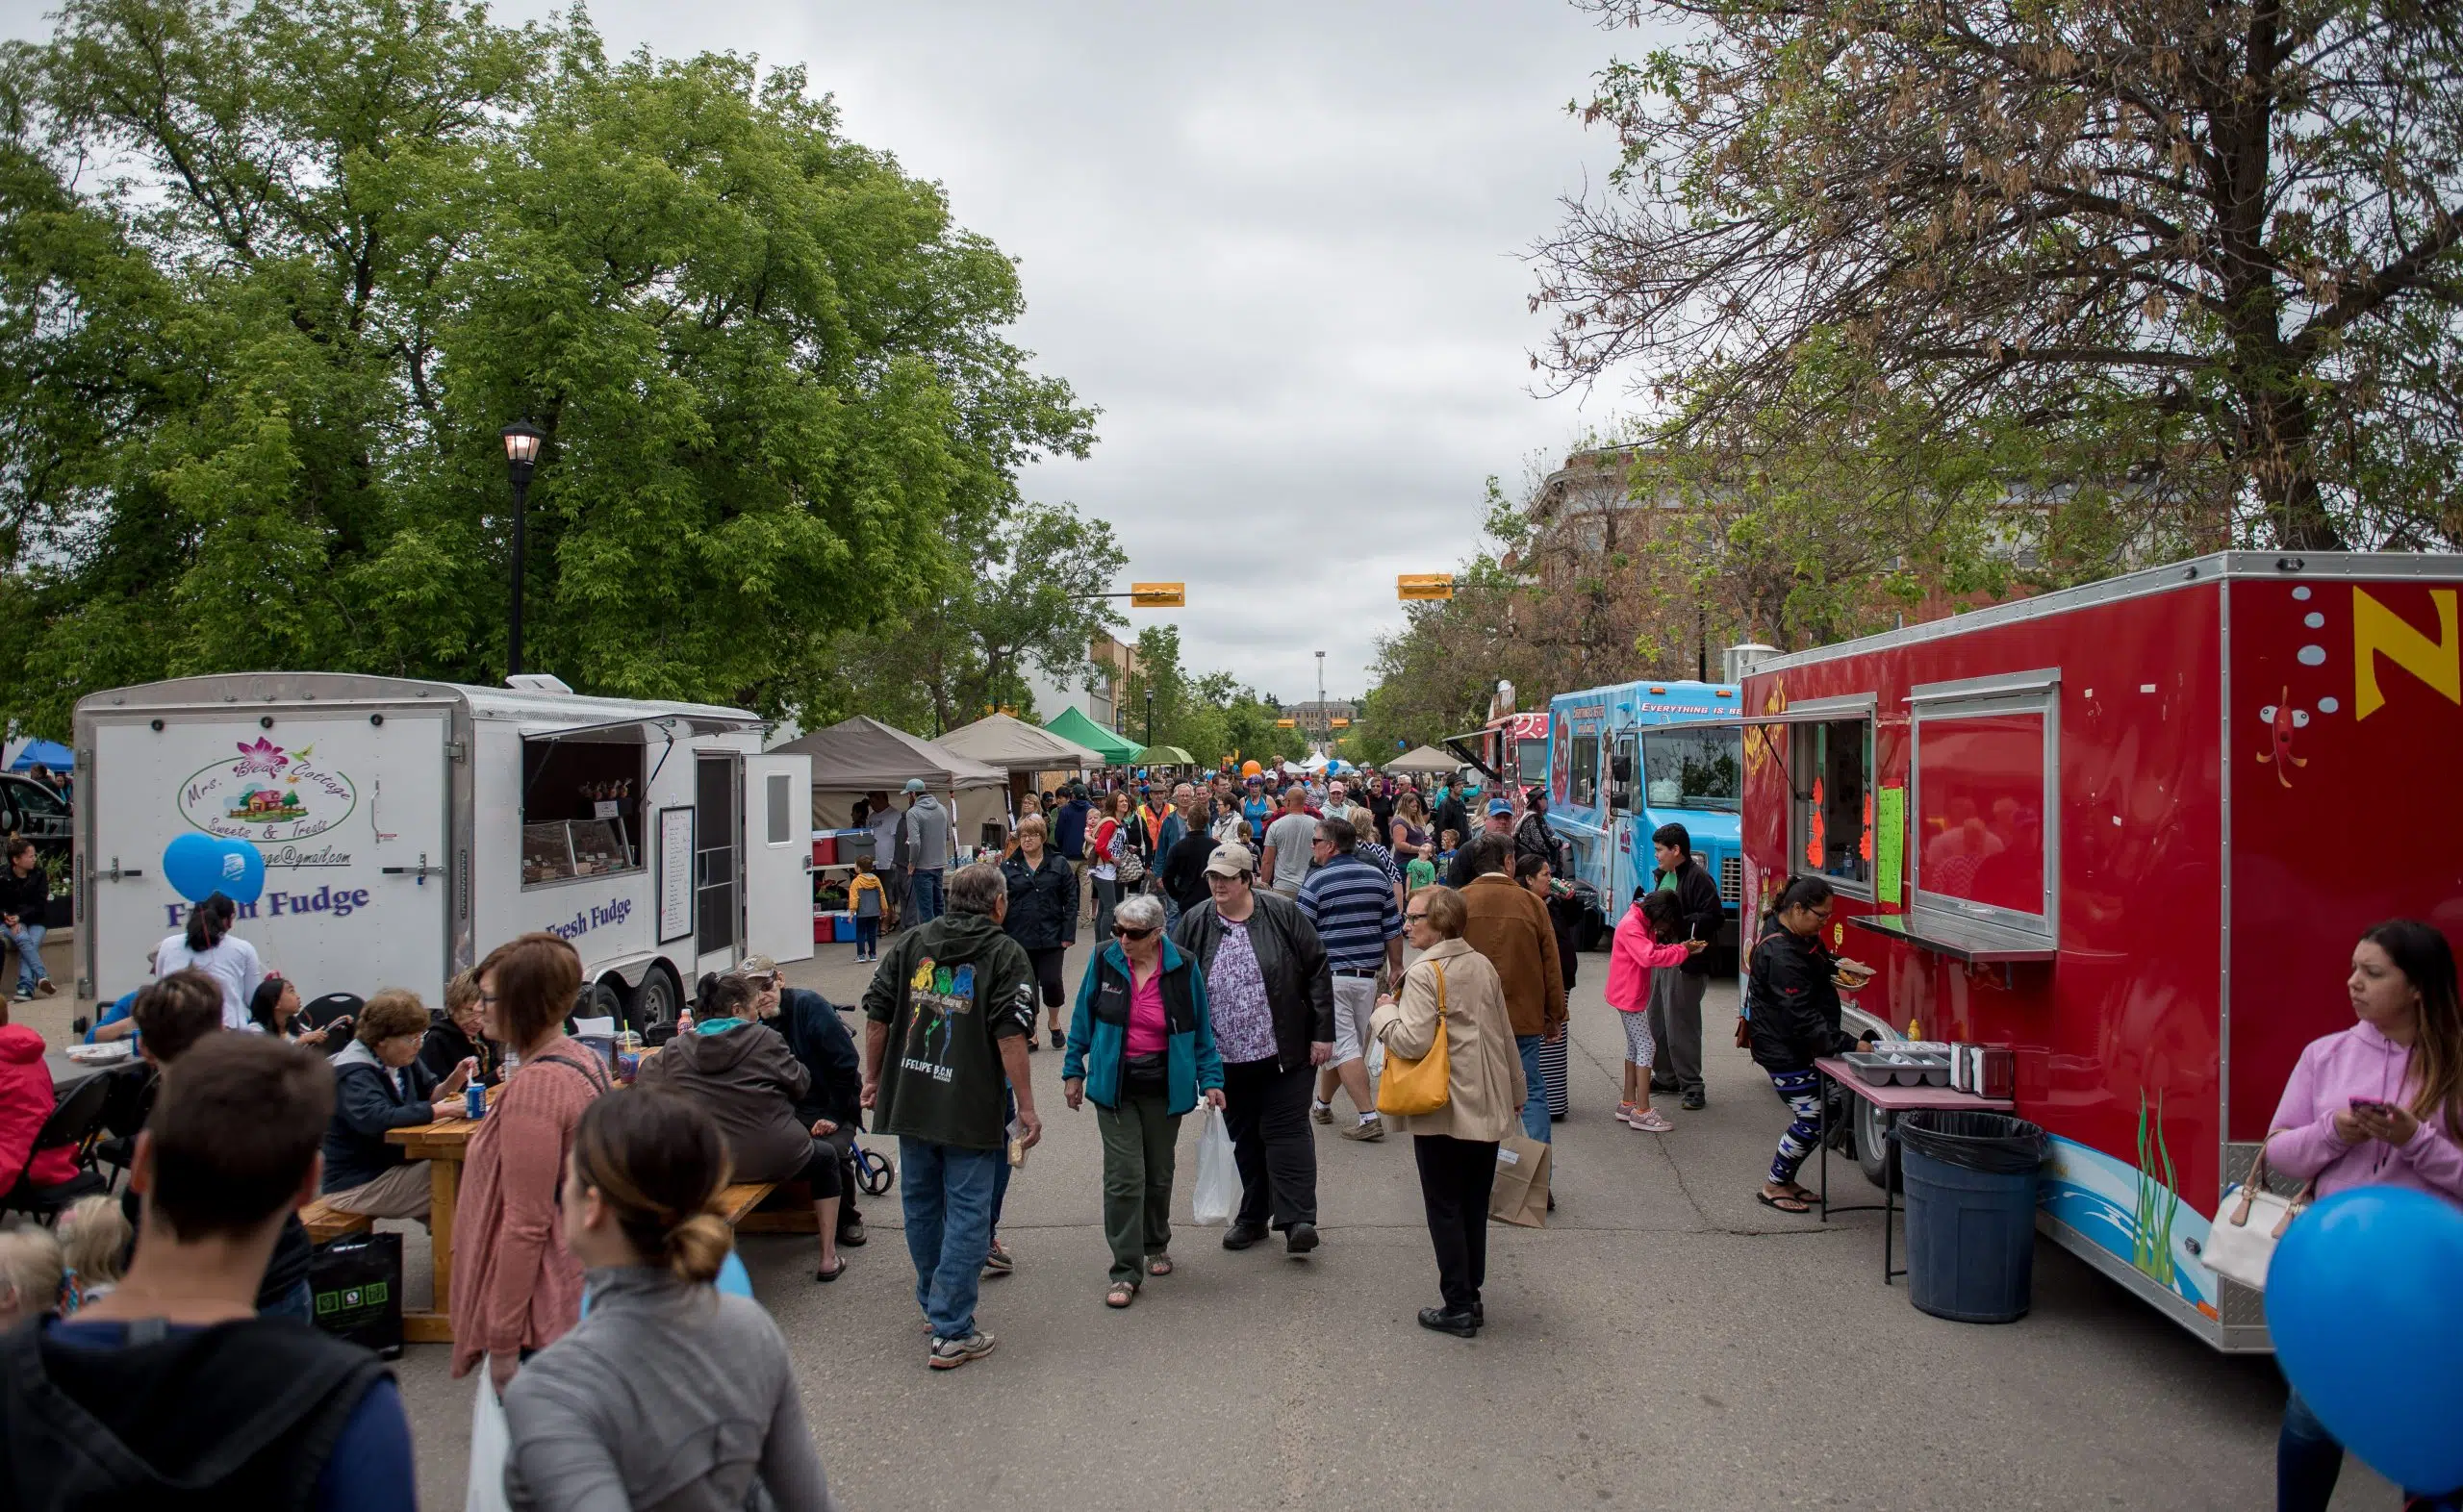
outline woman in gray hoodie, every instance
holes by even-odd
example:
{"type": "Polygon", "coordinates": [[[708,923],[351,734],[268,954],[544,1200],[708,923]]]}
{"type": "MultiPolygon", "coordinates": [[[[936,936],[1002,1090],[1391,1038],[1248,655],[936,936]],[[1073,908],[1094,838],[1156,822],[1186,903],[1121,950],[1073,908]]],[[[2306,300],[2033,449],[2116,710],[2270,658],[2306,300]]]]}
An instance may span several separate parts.
{"type": "Polygon", "coordinates": [[[837,1219],[845,1190],[837,1147],[813,1134],[795,1108],[810,1088],[810,1073],[781,1035],[756,1019],[754,988],[747,978],[732,973],[702,978],[694,1025],[642,1063],[637,1085],[677,1093],[701,1107],[719,1126],[737,1180],[754,1182],[805,1181],[816,1201],[821,1252],[817,1281],[834,1282],[847,1267],[837,1251],[837,1219]]]}
{"type": "Polygon", "coordinates": [[[721,1294],[712,1284],[733,1244],[729,1226],[708,1207],[729,1179],[726,1142],[714,1121],[685,1098],[639,1089],[594,1101],[579,1122],[559,1195],[565,1247],[586,1268],[587,1314],[578,1325],[526,1362],[503,1393],[510,1447],[503,1478],[512,1506],[554,1512],[739,1512],[757,1478],[779,1512],[835,1512],[782,1335],[766,1311],[749,1298],[721,1294]]]}

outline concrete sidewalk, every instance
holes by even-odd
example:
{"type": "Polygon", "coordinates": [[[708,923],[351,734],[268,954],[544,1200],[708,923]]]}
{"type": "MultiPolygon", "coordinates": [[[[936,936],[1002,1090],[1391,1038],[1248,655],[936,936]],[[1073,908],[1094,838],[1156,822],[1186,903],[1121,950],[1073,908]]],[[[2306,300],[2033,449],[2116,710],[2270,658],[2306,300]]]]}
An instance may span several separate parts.
{"type": "MultiPolygon", "coordinates": [[[[1002,1341],[994,1356],[946,1375],[927,1371],[894,1195],[866,1203],[874,1237],[838,1284],[815,1286],[810,1240],[756,1236],[744,1245],[756,1286],[802,1365],[809,1417],[837,1492],[851,1508],[1050,1509],[1348,1506],[1484,1507],[2244,1508],[2268,1504],[2280,1386],[2270,1360],[2219,1357],[2053,1247],[2040,1248],[2033,1314],[1997,1328],[1932,1320],[1881,1281],[1876,1213],[1822,1224],[1760,1208],[1752,1195],[1786,1114],[1743,1054],[1725,1045],[1733,986],[1712,996],[1709,1107],[1659,1137],[1612,1123],[1622,1035],[1598,995],[1607,958],[1587,955],[1576,998],[1572,1119],[1557,1126],[1559,1215],[1548,1230],[1493,1229],[1485,1331],[1470,1344],[1419,1330],[1413,1312],[1436,1298],[1409,1143],[1318,1139],[1325,1247],[1303,1262],[1271,1246],[1228,1254],[1215,1229],[1180,1229],[1177,1275],[1153,1281],[1126,1313],[1105,1308],[1099,1147],[1090,1113],[1065,1110],[1055,1052],[1033,1057],[1046,1138],[1013,1186],[1003,1233],[1020,1269],[984,1288],[979,1318],[1002,1341]]],[[[417,1431],[423,1505],[460,1505],[473,1384],[448,1379],[444,1347],[414,1347],[398,1370],[417,1431]]],[[[851,1003],[869,973],[835,945],[789,976],[851,1003]]],[[[2355,1464],[2337,1506],[2390,1506],[2393,1493],[2355,1464]]],[[[1193,1166],[1193,1120],[1182,1137],[1181,1213],[1193,1166]]],[[[1836,1161],[1831,1173],[1855,1197],[1871,1191],[1836,1161]]]]}

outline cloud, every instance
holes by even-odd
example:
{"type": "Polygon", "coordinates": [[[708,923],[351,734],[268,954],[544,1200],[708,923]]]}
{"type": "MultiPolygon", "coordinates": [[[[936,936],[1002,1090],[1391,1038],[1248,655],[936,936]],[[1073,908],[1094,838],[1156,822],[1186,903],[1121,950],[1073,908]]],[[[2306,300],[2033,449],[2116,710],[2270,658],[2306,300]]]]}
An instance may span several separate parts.
{"type": "MultiPolygon", "coordinates": [[[[589,12],[612,52],[733,50],[807,67],[812,87],[836,96],[848,134],[946,188],[957,218],[1018,259],[1029,307],[1017,339],[1104,412],[1092,458],[1035,465],[1024,480],[1032,496],[1072,500],[1114,522],[1137,578],[1185,580],[1190,607],[1176,614],[1189,659],[1289,698],[1313,695],[1319,648],[1334,693],[1363,690],[1374,638],[1402,624],[1392,575],[1447,568],[1474,547],[1489,474],[1518,482],[1535,454],[1559,455],[1585,431],[1613,423],[1615,394],[1535,399],[1526,355],[1547,338],[1547,317],[1526,312],[1533,278],[1519,252],[1557,221],[1559,197],[1599,183],[1613,144],[1563,112],[1606,60],[1651,44],[1634,32],[1604,34],[1567,0],[1359,1],[1209,6],[1070,0],[1023,4],[768,0],[680,6],[670,0],[595,0],[589,12]]],[[[0,0],[9,31],[42,31],[31,0],[0,0]]],[[[548,4],[519,0],[491,8],[504,21],[546,14],[548,4]]]]}

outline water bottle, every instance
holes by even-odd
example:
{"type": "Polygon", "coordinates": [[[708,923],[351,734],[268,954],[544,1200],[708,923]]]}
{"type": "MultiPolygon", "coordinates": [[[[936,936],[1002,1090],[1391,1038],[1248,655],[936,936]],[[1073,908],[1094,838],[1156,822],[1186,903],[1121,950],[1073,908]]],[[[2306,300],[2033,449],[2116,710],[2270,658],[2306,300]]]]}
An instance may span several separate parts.
{"type": "Polygon", "coordinates": [[[466,1116],[472,1121],[483,1119],[487,1110],[485,1088],[475,1076],[467,1086],[465,1095],[466,1116]]]}
{"type": "Polygon", "coordinates": [[[683,1009],[677,1015],[675,1033],[677,1037],[689,1036],[694,1030],[694,1018],[690,1009],[683,1009]]]}

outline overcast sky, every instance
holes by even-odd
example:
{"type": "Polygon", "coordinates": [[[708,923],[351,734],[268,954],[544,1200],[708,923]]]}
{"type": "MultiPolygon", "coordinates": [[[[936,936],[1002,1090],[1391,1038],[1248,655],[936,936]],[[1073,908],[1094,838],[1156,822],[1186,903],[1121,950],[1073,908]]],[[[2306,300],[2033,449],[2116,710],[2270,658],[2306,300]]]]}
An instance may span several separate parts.
{"type": "MultiPolygon", "coordinates": [[[[1133,0],[598,0],[589,10],[613,52],[732,50],[807,65],[813,87],[836,95],[848,134],[946,188],[956,217],[1019,260],[1028,307],[1018,340],[1103,412],[1091,459],[1038,465],[1023,480],[1030,497],[1070,500],[1112,522],[1137,579],[1185,580],[1189,606],[1175,615],[1193,668],[1220,668],[1287,699],[1313,696],[1317,649],[1333,695],[1363,692],[1375,637],[1400,625],[1394,575],[1446,569],[1475,546],[1487,475],[1513,487],[1626,404],[1621,391],[1540,400],[1527,361],[1548,325],[1525,307],[1534,279],[1521,252],[1556,220],[1558,196],[1601,181],[1612,147],[1563,112],[1612,51],[1641,52],[1636,33],[1605,34],[1566,0],[1349,0],[1197,5],[1133,0]]],[[[56,1],[0,0],[9,33],[38,35],[56,1]]],[[[506,20],[545,14],[551,5],[516,0],[493,8],[506,20]]]]}

